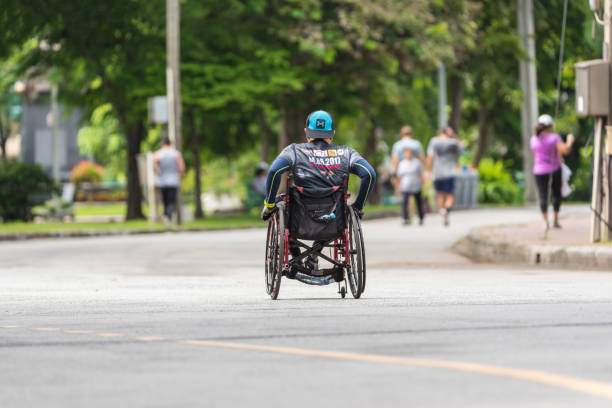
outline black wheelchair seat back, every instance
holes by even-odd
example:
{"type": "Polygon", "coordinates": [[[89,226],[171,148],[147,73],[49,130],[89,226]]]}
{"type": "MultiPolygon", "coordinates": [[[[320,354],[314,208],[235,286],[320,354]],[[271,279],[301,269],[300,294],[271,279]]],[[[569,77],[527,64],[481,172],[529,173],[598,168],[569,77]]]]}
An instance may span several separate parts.
{"type": "Polygon", "coordinates": [[[342,235],[346,226],[345,205],[345,186],[338,186],[326,188],[309,189],[295,186],[291,186],[290,190],[289,211],[289,224],[290,236],[297,239],[314,240],[329,240],[334,239],[342,235]]]}

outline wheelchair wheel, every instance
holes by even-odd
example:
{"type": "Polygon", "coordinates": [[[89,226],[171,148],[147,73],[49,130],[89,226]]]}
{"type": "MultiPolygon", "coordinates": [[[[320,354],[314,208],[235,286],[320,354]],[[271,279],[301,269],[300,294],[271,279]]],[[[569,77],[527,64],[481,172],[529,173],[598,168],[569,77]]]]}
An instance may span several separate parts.
{"type": "Polygon", "coordinates": [[[362,271],[362,278],[360,282],[361,284],[361,294],[363,294],[365,290],[366,282],[366,263],[365,248],[360,218],[354,213],[356,224],[359,234],[358,233],[360,244],[361,249],[362,271]]]}
{"type": "Polygon", "coordinates": [[[266,291],[273,300],[277,299],[279,293],[282,274],[282,270],[284,259],[284,247],[285,242],[284,237],[285,233],[283,211],[279,211],[269,220],[266,244],[265,265],[265,275],[266,291]]]}
{"type": "Polygon", "coordinates": [[[348,222],[349,248],[350,264],[351,268],[348,274],[350,290],[354,298],[357,299],[361,296],[365,287],[365,253],[363,245],[363,239],[359,220],[353,209],[349,206],[348,222]]]}

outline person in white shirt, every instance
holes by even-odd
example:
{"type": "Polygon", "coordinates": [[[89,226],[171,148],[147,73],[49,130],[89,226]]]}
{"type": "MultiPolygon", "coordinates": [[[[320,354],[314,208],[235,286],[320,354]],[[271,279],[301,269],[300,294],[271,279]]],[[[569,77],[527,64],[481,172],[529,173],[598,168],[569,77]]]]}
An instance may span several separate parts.
{"type": "Polygon", "coordinates": [[[414,197],[419,218],[419,225],[423,225],[424,219],[424,214],[421,197],[422,186],[424,179],[424,174],[423,167],[420,160],[414,158],[413,149],[405,148],[402,154],[404,160],[399,162],[397,170],[397,176],[399,179],[399,187],[403,200],[402,210],[403,214],[403,222],[405,226],[410,224],[410,207],[409,203],[412,195],[414,197]]]}
{"type": "Polygon", "coordinates": [[[403,125],[400,131],[401,138],[392,146],[392,159],[393,181],[396,193],[399,195],[399,179],[397,176],[397,172],[399,163],[404,160],[403,151],[407,148],[412,149],[414,157],[419,159],[424,166],[426,159],[423,152],[423,148],[420,142],[413,138],[413,131],[412,127],[408,125],[403,125]]]}

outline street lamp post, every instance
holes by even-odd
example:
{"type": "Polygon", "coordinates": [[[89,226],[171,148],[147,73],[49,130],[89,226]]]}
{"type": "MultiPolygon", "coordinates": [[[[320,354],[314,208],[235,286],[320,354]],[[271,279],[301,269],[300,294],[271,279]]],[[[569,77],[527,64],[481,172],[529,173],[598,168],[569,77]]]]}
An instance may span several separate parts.
{"type": "MultiPolygon", "coordinates": [[[[60,185],[61,181],[60,174],[58,128],[59,124],[58,111],[58,85],[54,82],[51,86],[51,107],[50,116],[47,120],[47,124],[51,127],[52,145],[52,175],[56,185],[60,185]]],[[[39,48],[43,51],[59,52],[61,48],[61,44],[57,43],[51,44],[46,40],[42,39],[39,44],[39,48]]],[[[56,217],[60,211],[60,198],[55,192],[53,198],[56,217]]],[[[55,68],[51,71],[54,72],[55,68]]]]}
{"type": "MultiPolygon", "coordinates": [[[[447,126],[448,122],[447,121],[446,109],[447,101],[446,78],[446,70],[445,65],[441,60],[438,67],[438,128],[441,129],[447,126]]],[[[454,130],[457,132],[460,130],[456,129],[454,130]]]]}
{"type": "MultiPolygon", "coordinates": [[[[58,88],[57,84],[53,84],[51,88],[51,119],[52,145],[52,174],[56,185],[59,185],[60,181],[59,150],[58,129],[58,104],[57,102],[58,88]]],[[[56,194],[54,194],[54,204],[56,212],[56,216],[60,211],[60,197],[56,194]]]]}

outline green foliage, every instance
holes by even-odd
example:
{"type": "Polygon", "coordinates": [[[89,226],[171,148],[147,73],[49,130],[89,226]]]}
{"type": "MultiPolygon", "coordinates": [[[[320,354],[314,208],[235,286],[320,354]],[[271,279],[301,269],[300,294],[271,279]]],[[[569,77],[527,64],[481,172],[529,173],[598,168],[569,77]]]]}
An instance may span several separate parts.
{"type": "Polygon", "coordinates": [[[13,161],[0,161],[0,218],[5,221],[9,221],[18,220],[27,221],[32,218],[32,208],[36,205],[40,203],[53,192],[58,190],[54,187],[54,182],[44,171],[39,165],[26,163],[20,163],[13,161]]]}
{"type": "MultiPolygon", "coordinates": [[[[203,0],[181,2],[181,67],[183,111],[194,113],[196,130],[192,134],[190,123],[183,123],[183,145],[188,166],[196,155],[205,159],[205,190],[242,192],[251,174],[234,159],[256,154],[264,128],[270,136],[286,133],[290,142],[298,139],[306,113],[319,107],[331,111],[337,119],[338,140],[362,151],[375,164],[381,164],[389,146],[397,139],[399,126],[410,123],[424,145],[437,129],[437,88],[435,70],[439,61],[445,62],[450,75],[461,77],[463,89],[461,134],[472,148],[481,141],[479,114],[488,111],[492,122],[487,154],[513,171],[522,169],[520,112],[521,90],[517,82],[518,62],[524,55],[516,31],[516,2],[492,0],[400,0],[378,1],[333,0],[203,0]],[[198,152],[192,143],[195,134],[201,142],[198,152]]],[[[145,0],[110,0],[95,3],[58,0],[3,0],[1,17],[0,83],[15,80],[14,71],[39,75],[55,67],[54,81],[59,82],[62,100],[84,109],[91,122],[79,133],[80,150],[105,166],[109,174],[123,179],[127,161],[140,151],[156,149],[161,129],[145,129],[146,98],[165,93],[165,2],[145,0]],[[44,52],[37,46],[41,40],[61,45],[59,52],[44,52]],[[4,73],[10,65],[11,76],[4,73]]],[[[557,122],[560,133],[574,132],[580,145],[584,143],[593,125],[591,120],[577,119],[573,112],[573,63],[600,56],[602,28],[595,27],[595,39],[590,39],[592,14],[586,1],[569,2],[561,110],[557,122]]],[[[534,0],[540,111],[552,113],[557,99],[556,78],[563,0],[534,0]]],[[[567,158],[569,167],[581,170],[573,176],[581,179],[584,166],[577,151],[567,158]]],[[[278,148],[276,140],[270,140],[270,157],[278,148]]],[[[194,183],[188,173],[185,182],[188,191],[194,183]]]]}
{"type": "Polygon", "coordinates": [[[515,204],[522,202],[522,194],[519,187],[513,179],[509,171],[505,169],[502,161],[495,161],[490,158],[486,158],[480,161],[478,169],[479,177],[478,199],[480,203],[501,204],[515,204]]]}
{"type": "MultiPolygon", "coordinates": [[[[256,152],[251,150],[230,159],[219,157],[215,158],[211,157],[205,161],[206,164],[202,172],[202,182],[203,186],[202,191],[213,193],[217,195],[229,194],[236,195],[243,201],[247,199],[247,185],[254,176],[255,170],[259,162],[259,158],[256,152]]],[[[193,169],[189,169],[185,175],[181,183],[181,189],[186,199],[191,199],[193,194],[194,189],[195,175],[193,169]]]]}
{"type": "Polygon", "coordinates": [[[590,201],[592,192],[591,173],[591,164],[592,146],[579,148],[579,157],[578,166],[572,167],[572,176],[570,180],[570,185],[572,189],[572,193],[568,198],[569,200],[578,201],[590,201]]]}
{"type": "Polygon", "coordinates": [[[247,194],[247,183],[253,178],[256,167],[259,161],[257,153],[252,150],[230,160],[223,158],[218,158],[208,161],[202,174],[203,186],[203,191],[212,192],[218,195],[227,194],[234,194],[244,201],[247,194]]]}
{"type": "Polygon", "coordinates": [[[92,156],[95,162],[104,164],[108,177],[114,177],[121,176],[125,168],[125,140],[120,130],[118,121],[109,102],[94,109],[90,118],[89,125],[80,128],[77,138],[79,149],[82,155],[92,156]]]}

